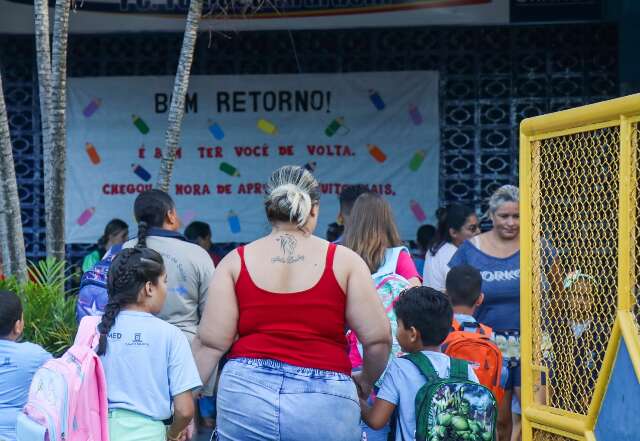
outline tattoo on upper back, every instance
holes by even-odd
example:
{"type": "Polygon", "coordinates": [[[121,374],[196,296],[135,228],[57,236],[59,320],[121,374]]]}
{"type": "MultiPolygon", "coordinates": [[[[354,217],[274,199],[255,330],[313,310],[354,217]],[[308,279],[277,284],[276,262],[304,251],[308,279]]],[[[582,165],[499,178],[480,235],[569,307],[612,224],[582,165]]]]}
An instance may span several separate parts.
{"type": "Polygon", "coordinates": [[[285,233],[276,239],[280,244],[280,248],[282,252],[282,256],[278,256],[271,259],[272,263],[277,263],[275,262],[290,264],[305,260],[304,259],[304,256],[295,254],[297,244],[297,240],[293,235],[285,233]]]}

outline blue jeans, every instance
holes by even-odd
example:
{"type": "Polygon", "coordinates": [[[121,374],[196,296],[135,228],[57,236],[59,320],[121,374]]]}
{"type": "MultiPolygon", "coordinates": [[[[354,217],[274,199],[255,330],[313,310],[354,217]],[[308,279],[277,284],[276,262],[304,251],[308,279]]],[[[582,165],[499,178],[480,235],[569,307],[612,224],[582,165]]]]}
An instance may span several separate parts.
{"type": "Polygon", "coordinates": [[[336,372],[297,367],[274,360],[241,358],[229,360],[224,368],[220,378],[217,399],[217,418],[216,439],[220,441],[302,441],[360,441],[362,432],[359,424],[360,409],[355,385],[349,376],[336,372]]]}
{"type": "Polygon", "coordinates": [[[204,396],[198,400],[198,404],[200,416],[204,418],[215,418],[215,397],[209,396],[204,396]]]}

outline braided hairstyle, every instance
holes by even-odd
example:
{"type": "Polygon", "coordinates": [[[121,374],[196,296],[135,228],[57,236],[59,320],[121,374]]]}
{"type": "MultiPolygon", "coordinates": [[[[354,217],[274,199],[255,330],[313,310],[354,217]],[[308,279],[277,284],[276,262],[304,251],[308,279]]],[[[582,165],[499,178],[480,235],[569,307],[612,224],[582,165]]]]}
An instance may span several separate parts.
{"type": "MultiPolygon", "coordinates": [[[[137,303],[140,292],[148,281],[156,285],[160,276],[165,274],[163,259],[159,253],[144,246],[146,236],[141,240],[139,239],[136,247],[122,250],[114,259],[109,270],[107,287],[108,291],[108,302],[98,328],[100,336],[97,355],[105,355],[107,348],[107,336],[112,328],[119,313],[126,306],[137,303]]],[[[146,231],[146,224],[142,228],[146,231]]]]}
{"type": "Polygon", "coordinates": [[[148,235],[149,226],[147,222],[141,221],[138,224],[138,234],[136,248],[146,248],[147,246],[146,242],[148,235]]]}

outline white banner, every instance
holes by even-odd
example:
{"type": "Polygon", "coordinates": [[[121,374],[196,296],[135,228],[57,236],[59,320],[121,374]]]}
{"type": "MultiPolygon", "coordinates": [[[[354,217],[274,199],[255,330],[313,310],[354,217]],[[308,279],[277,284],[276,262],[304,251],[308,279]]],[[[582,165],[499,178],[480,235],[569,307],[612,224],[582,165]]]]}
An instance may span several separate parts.
{"type": "MultiPolygon", "coordinates": [[[[327,225],[335,220],[338,213],[338,195],[344,185],[361,183],[382,194],[391,202],[403,239],[412,239],[421,223],[434,222],[433,215],[438,200],[439,129],[437,72],[396,72],[333,74],[219,76],[195,76],[191,78],[179,151],[174,168],[171,189],[184,225],[195,219],[210,222],[216,242],[247,242],[268,231],[263,204],[264,185],[272,171],[284,164],[296,164],[310,168],[321,184],[322,195],[318,235],[324,236],[327,225]]],[[[155,185],[163,149],[173,77],[102,77],[69,79],[67,209],[66,230],[68,243],[95,242],[110,218],[119,217],[134,226],[132,207],[138,193],[155,185]]]]}

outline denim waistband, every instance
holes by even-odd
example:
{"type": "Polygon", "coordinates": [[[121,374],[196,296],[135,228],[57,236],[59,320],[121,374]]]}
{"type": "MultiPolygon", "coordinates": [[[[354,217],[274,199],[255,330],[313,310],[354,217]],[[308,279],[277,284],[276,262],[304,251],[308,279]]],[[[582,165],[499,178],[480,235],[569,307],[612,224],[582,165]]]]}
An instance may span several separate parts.
{"type": "Polygon", "coordinates": [[[269,369],[287,374],[304,376],[316,378],[343,380],[350,380],[351,377],[339,372],[313,368],[302,367],[289,364],[278,360],[270,359],[248,358],[240,357],[238,358],[233,358],[228,360],[229,363],[234,362],[256,367],[269,369]]]}

